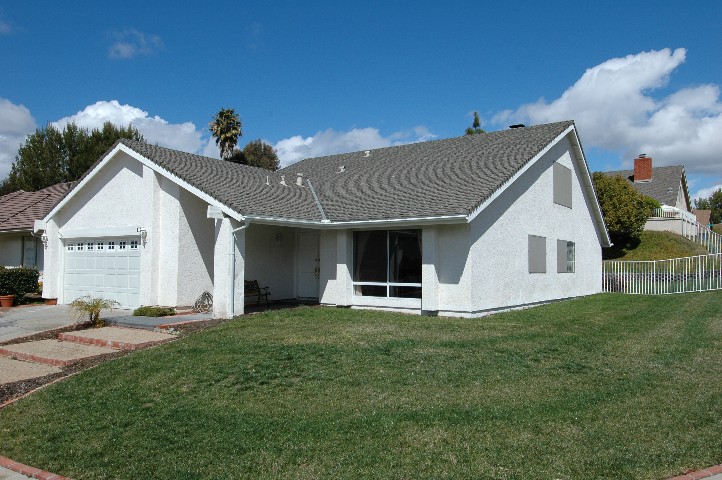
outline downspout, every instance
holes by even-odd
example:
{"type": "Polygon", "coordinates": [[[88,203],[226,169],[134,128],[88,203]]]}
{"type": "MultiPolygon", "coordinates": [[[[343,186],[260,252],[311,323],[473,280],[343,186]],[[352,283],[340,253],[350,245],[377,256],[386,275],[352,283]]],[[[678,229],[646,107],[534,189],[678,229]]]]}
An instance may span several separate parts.
{"type": "Polygon", "coordinates": [[[246,220],[243,225],[235,229],[232,229],[229,236],[230,242],[230,262],[229,289],[230,291],[229,318],[233,318],[235,310],[235,248],[236,232],[246,229],[250,225],[250,221],[246,220]]]}

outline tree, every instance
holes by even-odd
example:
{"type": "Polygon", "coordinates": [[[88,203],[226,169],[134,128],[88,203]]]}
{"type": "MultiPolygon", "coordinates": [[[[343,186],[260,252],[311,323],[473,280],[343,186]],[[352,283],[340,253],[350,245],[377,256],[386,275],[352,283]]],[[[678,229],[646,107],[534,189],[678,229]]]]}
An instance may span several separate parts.
{"type": "Polygon", "coordinates": [[[468,127],[465,132],[465,135],[472,135],[485,133],[485,131],[484,130],[480,128],[480,119],[478,114],[479,113],[475,111],[473,120],[472,127],[468,127]]]}
{"type": "Polygon", "coordinates": [[[88,130],[71,123],[64,127],[62,131],[52,125],[37,130],[28,136],[24,144],[20,146],[8,177],[0,185],[0,194],[6,194],[18,190],[35,191],[57,183],[76,181],[120,138],[127,138],[139,141],[145,141],[139,131],[130,125],[126,127],[118,127],[107,121],[101,129],[88,130]]]}
{"type": "Polygon", "coordinates": [[[699,198],[694,200],[694,207],[695,209],[704,210],[709,210],[711,209],[709,199],[707,198],[699,198]]]}
{"type": "Polygon", "coordinates": [[[228,161],[233,154],[239,138],[242,134],[242,123],[238,114],[232,109],[222,109],[214,115],[213,120],[209,125],[209,128],[215,138],[216,144],[219,146],[221,158],[228,161]]]}
{"type": "Polygon", "coordinates": [[[279,160],[275,148],[259,139],[249,142],[243,149],[242,154],[245,160],[245,164],[274,171],[279,169],[279,160]]]}
{"type": "Polygon", "coordinates": [[[592,179],[607,228],[613,243],[625,245],[631,240],[638,238],[645,225],[647,220],[652,214],[654,209],[660,206],[659,202],[636,191],[624,177],[616,175],[606,175],[600,172],[595,172],[592,179]]]}

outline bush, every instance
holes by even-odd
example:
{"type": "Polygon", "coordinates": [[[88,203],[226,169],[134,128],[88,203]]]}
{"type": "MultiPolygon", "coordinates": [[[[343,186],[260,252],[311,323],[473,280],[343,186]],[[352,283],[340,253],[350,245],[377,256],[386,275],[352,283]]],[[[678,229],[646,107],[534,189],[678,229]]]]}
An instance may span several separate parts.
{"type": "Polygon", "coordinates": [[[147,306],[143,306],[134,310],[133,316],[157,317],[172,316],[176,314],[175,310],[172,308],[161,307],[147,306]]]}
{"type": "Polygon", "coordinates": [[[658,202],[637,192],[625,178],[615,175],[606,175],[596,171],[592,177],[595,189],[608,231],[613,243],[618,244],[626,244],[638,238],[645,225],[647,220],[652,214],[655,208],[660,206],[658,202]]]}
{"type": "Polygon", "coordinates": [[[21,301],[26,294],[35,292],[38,287],[38,282],[39,274],[38,270],[30,268],[8,268],[0,267],[0,295],[15,295],[17,301],[21,301]]]}

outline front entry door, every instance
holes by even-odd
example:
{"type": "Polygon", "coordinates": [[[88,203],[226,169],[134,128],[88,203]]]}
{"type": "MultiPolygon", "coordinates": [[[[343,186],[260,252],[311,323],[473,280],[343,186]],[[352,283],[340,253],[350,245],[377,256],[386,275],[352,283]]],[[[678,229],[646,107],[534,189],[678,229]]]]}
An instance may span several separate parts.
{"type": "Polygon", "coordinates": [[[319,258],[319,238],[317,233],[311,232],[300,232],[298,239],[297,261],[298,271],[297,297],[301,298],[319,298],[320,259],[319,258]]]}

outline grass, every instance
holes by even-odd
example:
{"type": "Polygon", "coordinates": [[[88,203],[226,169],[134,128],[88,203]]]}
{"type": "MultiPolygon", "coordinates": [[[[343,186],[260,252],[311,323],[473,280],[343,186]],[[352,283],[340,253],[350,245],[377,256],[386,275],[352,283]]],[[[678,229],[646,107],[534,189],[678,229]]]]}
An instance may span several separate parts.
{"type": "Polygon", "coordinates": [[[710,253],[704,247],[689,240],[680,235],[668,232],[643,231],[638,240],[626,245],[616,245],[610,248],[603,249],[603,259],[608,260],[657,260],[686,257],[700,255],[705,255],[710,253]]]}
{"type": "Polygon", "coordinates": [[[708,293],[654,297],[605,294],[479,319],[457,319],[411,316],[379,312],[307,307],[244,317],[178,341],[112,361],[40,391],[0,412],[0,454],[77,479],[324,478],[590,478],[661,478],[722,462],[722,294],[708,293]]]}

